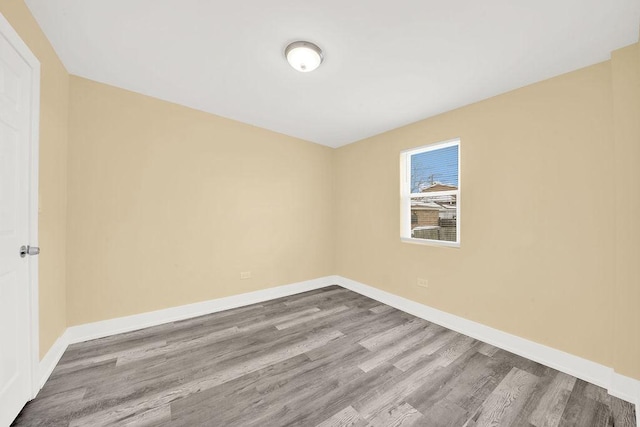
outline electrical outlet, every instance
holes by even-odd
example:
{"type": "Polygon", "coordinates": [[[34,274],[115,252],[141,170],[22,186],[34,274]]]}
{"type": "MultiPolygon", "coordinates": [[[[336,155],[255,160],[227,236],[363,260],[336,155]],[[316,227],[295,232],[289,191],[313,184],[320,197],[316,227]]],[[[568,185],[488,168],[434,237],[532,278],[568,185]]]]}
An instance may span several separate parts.
{"type": "Polygon", "coordinates": [[[420,287],[424,288],[428,288],[428,280],[424,278],[418,278],[417,281],[417,286],[420,287]]]}
{"type": "Polygon", "coordinates": [[[249,271],[245,272],[240,272],[240,279],[247,279],[251,278],[251,272],[249,271]]]}

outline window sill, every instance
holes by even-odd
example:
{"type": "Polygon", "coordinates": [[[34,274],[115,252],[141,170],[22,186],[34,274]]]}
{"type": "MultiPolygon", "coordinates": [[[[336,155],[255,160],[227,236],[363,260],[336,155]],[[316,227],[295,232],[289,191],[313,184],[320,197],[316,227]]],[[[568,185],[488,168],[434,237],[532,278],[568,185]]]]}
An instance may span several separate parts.
{"type": "Polygon", "coordinates": [[[401,237],[401,242],[420,245],[428,246],[445,247],[456,248],[460,248],[460,242],[441,241],[437,240],[421,239],[401,237]]]}

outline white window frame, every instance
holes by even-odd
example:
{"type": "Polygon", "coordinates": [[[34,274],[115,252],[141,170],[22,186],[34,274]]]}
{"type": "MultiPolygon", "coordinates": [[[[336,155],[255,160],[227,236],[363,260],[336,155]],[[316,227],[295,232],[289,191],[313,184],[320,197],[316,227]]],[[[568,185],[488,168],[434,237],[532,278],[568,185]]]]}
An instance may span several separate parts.
{"type": "Polygon", "coordinates": [[[414,148],[401,151],[400,157],[400,237],[402,242],[434,246],[449,247],[459,248],[461,240],[461,151],[460,137],[449,140],[414,148]],[[411,156],[422,153],[450,147],[458,146],[458,189],[456,190],[429,192],[428,197],[437,196],[456,195],[456,242],[428,239],[411,238],[411,198],[425,197],[425,193],[411,193],[411,156]]]}

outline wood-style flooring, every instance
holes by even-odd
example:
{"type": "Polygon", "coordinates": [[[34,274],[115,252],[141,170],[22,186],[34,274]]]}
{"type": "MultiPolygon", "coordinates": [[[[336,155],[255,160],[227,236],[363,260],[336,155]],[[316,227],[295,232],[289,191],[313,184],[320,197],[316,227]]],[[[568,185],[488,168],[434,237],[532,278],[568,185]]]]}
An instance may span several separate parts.
{"type": "Polygon", "coordinates": [[[333,286],[276,300],[69,346],[39,395],[25,407],[13,425],[22,426],[318,426],[636,426],[633,405],[608,395],[605,389],[415,317],[338,286],[333,286]]]}

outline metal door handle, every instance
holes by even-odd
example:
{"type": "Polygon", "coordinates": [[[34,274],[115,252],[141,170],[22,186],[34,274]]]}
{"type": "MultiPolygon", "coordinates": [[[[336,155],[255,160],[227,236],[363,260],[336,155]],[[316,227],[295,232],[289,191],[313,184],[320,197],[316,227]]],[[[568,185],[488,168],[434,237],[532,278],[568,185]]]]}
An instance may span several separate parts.
{"type": "Polygon", "coordinates": [[[26,246],[22,245],[20,249],[20,255],[23,259],[26,255],[34,256],[32,255],[37,255],[41,252],[39,247],[26,246]]]}

